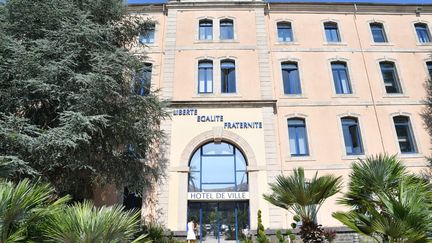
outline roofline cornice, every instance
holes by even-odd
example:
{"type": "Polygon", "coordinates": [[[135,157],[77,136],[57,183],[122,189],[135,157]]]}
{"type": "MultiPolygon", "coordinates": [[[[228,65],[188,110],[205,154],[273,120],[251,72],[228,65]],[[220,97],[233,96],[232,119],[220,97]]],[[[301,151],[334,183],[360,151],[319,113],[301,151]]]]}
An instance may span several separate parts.
{"type": "Polygon", "coordinates": [[[284,3],[280,2],[278,3],[268,3],[266,8],[267,13],[288,12],[303,12],[336,13],[375,14],[432,14],[432,4],[424,5],[426,4],[390,4],[368,3],[284,3]]]}

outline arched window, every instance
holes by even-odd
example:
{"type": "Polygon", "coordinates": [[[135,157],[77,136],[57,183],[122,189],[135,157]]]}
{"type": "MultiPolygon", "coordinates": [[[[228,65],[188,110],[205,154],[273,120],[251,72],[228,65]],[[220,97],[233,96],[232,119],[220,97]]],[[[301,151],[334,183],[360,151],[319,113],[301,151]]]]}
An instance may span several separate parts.
{"type": "Polygon", "coordinates": [[[419,42],[422,43],[429,43],[431,38],[430,39],[430,34],[429,29],[427,24],[423,23],[416,23],[414,25],[418,39],[419,42]]]}
{"type": "Polygon", "coordinates": [[[416,153],[417,151],[414,138],[412,129],[409,117],[405,116],[394,116],[393,119],[397,136],[399,146],[401,153],[416,153]]]}
{"type": "Polygon", "coordinates": [[[227,59],[221,61],[221,93],[236,93],[236,81],[235,68],[235,64],[234,60],[227,59]]]}
{"type": "Polygon", "coordinates": [[[152,65],[151,63],[145,63],[143,69],[139,75],[135,78],[135,82],[134,89],[136,94],[143,96],[147,95],[150,93],[151,85],[152,65]]]}
{"type": "Polygon", "coordinates": [[[213,21],[209,19],[204,19],[199,21],[199,39],[202,40],[212,40],[213,28],[213,21]]]}
{"type": "Polygon", "coordinates": [[[385,87],[386,93],[391,94],[403,93],[401,88],[399,79],[396,68],[394,63],[389,61],[382,61],[384,62],[380,62],[380,66],[384,83],[385,87]]]}
{"type": "Polygon", "coordinates": [[[234,31],[233,20],[229,19],[222,19],[224,20],[220,20],[220,38],[221,40],[225,40],[234,39],[234,31]]]}
{"type": "Polygon", "coordinates": [[[223,142],[221,143],[208,143],[196,150],[189,163],[190,168],[189,177],[189,192],[223,192],[248,191],[248,177],[246,167],[247,166],[245,158],[239,149],[229,143],[223,142]]]}
{"type": "Polygon", "coordinates": [[[291,24],[290,22],[278,22],[277,25],[278,37],[278,41],[281,42],[292,42],[293,40],[293,34],[291,24]]]}
{"type": "Polygon", "coordinates": [[[357,155],[364,154],[360,130],[359,126],[358,119],[354,117],[342,117],[341,120],[344,139],[345,146],[347,155],[357,155]]]}
{"type": "Polygon", "coordinates": [[[381,23],[373,22],[375,23],[370,23],[370,26],[372,34],[373,39],[375,43],[383,43],[387,42],[387,39],[383,24],[381,23]]]}
{"type": "Polygon", "coordinates": [[[301,94],[301,89],[299,72],[297,63],[295,62],[283,62],[281,65],[282,76],[283,82],[284,94],[301,94]]]}
{"type": "Polygon", "coordinates": [[[336,94],[352,94],[352,90],[348,71],[346,62],[337,61],[335,62],[331,62],[332,74],[334,82],[336,94]]]}
{"type": "Polygon", "coordinates": [[[203,60],[198,62],[198,89],[199,93],[212,93],[213,91],[213,62],[210,60],[203,60]]]}
{"type": "Polygon", "coordinates": [[[324,24],[324,28],[327,42],[340,42],[341,40],[338,28],[338,24],[334,22],[325,22],[324,24]]]}
{"type": "Polygon", "coordinates": [[[289,135],[290,151],[291,156],[305,156],[309,155],[306,127],[305,120],[301,118],[291,118],[289,119],[288,120],[288,131],[289,135]]]}

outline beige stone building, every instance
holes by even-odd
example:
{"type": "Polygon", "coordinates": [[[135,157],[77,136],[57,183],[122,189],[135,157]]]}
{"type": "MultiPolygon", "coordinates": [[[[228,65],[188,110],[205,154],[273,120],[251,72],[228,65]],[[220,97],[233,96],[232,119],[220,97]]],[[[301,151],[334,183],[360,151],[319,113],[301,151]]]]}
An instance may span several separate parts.
{"type": "MultiPolygon", "coordinates": [[[[432,4],[333,3],[266,2],[260,0],[135,1],[129,0],[129,12],[157,21],[147,36],[141,36],[133,50],[139,55],[146,52],[151,89],[160,89],[161,98],[169,100],[172,117],[161,124],[169,143],[166,148],[168,163],[167,179],[158,189],[159,220],[173,231],[184,232],[189,218],[194,217],[199,221],[202,242],[225,242],[237,239],[246,231],[257,227],[257,210],[262,210],[263,223],[267,229],[291,228],[292,215],[266,202],[261,195],[270,191],[268,185],[278,174],[290,174],[293,168],[304,167],[309,177],[315,173],[341,175],[347,183],[351,163],[360,158],[379,153],[397,154],[413,172],[423,169],[432,144],[420,117],[426,92],[423,85],[432,71],[432,36],[432,4]]],[[[327,201],[320,211],[317,220],[321,225],[333,227],[342,225],[330,216],[332,212],[344,209],[336,204],[337,195],[327,201]]]]}

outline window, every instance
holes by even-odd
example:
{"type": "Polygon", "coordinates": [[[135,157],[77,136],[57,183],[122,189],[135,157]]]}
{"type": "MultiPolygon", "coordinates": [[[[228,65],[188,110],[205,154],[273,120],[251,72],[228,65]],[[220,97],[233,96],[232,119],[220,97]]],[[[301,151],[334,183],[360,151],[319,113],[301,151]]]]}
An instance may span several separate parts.
{"type": "Polygon", "coordinates": [[[225,19],[220,21],[220,38],[221,40],[225,40],[234,39],[233,21],[229,19],[225,19]]]}
{"type": "Polygon", "coordinates": [[[292,119],[288,119],[288,130],[289,136],[290,150],[291,156],[305,156],[309,155],[308,146],[307,136],[305,124],[305,120],[300,118],[290,118],[292,119]]]}
{"type": "Polygon", "coordinates": [[[393,119],[395,126],[395,128],[399,145],[399,146],[401,153],[417,153],[415,144],[412,130],[410,122],[409,117],[403,116],[395,116],[393,119]]]}
{"type": "Polygon", "coordinates": [[[146,29],[144,34],[139,36],[139,42],[142,44],[150,44],[154,43],[155,31],[155,24],[150,24],[146,29]]]}
{"type": "Polygon", "coordinates": [[[429,76],[432,77],[432,61],[428,61],[430,62],[426,62],[427,67],[429,76]]]}
{"type": "Polygon", "coordinates": [[[326,22],[325,24],[324,22],[324,26],[326,38],[327,43],[328,42],[340,42],[341,40],[339,32],[337,23],[333,22],[326,22]]]}
{"type": "Polygon", "coordinates": [[[279,22],[278,24],[277,22],[278,40],[280,42],[292,42],[293,40],[293,34],[292,30],[291,23],[287,22],[279,22]]]}
{"type": "Polygon", "coordinates": [[[333,79],[335,87],[336,94],[352,94],[352,90],[348,73],[347,66],[345,62],[332,62],[331,64],[333,79]]]}
{"type": "Polygon", "coordinates": [[[212,37],[213,31],[213,24],[212,20],[204,19],[206,20],[200,20],[199,23],[199,39],[202,40],[211,40],[214,38],[212,37]]]}
{"type": "Polygon", "coordinates": [[[387,39],[385,32],[384,27],[382,23],[370,23],[370,26],[374,42],[379,43],[384,43],[388,42],[387,39]]]}
{"type": "Polygon", "coordinates": [[[399,80],[395,66],[396,65],[392,62],[380,62],[380,66],[384,83],[386,91],[386,93],[391,94],[403,93],[402,92],[402,90],[400,86],[399,80]]]}
{"type": "Polygon", "coordinates": [[[345,146],[347,155],[359,155],[364,153],[362,144],[360,131],[357,118],[351,117],[345,117],[341,119],[345,146]]]}
{"type": "Polygon", "coordinates": [[[188,192],[205,192],[211,191],[215,192],[244,191],[248,191],[248,179],[246,159],[237,147],[223,141],[222,143],[208,143],[199,148],[193,155],[190,161],[189,184],[188,192]]]}
{"type": "Polygon", "coordinates": [[[146,63],[144,64],[144,68],[141,73],[141,74],[136,77],[135,84],[135,93],[142,96],[148,95],[150,93],[151,83],[152,68],[152,64],[148,63],[146,63]]]}
{"type": "Polygon", "coordinates": [[[430,35],[428,27],[428,25],[424,23],[417,23],[413,26],[415,26],[415,28],[419,42],[422,43],[429,43],[430,41],[430,35]]]}
{"type": "Polygon", "coordinates": [[[221,63],[221,92],[224,93],[235,93],[236,91],[236,82],[235,69],[235,65],[234,61],[230,60],[222,60],[221,63]]]}
{"type": "Polygon", "coordinates": [[[199,61],[198,68],[198,79],[199,83],[198,86],[199,93],[212,93],[213,91],[213,62],[209,60],[202,60],[204,61],[199,61]]]}
{"type": "Polygon", "coordinates": [[[281,64],[282,70],[282,76],[283,80],[284,94],[301,94],[301,89],[299,76],[298,67],[297,63],[293,62],[285,62],[281,64]]]}

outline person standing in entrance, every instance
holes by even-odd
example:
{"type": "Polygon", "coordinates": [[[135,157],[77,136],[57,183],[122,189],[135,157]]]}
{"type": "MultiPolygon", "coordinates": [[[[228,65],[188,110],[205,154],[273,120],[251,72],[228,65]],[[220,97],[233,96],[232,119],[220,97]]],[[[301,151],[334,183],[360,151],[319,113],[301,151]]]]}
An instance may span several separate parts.
{"type": "Polygon", "coordinates": [[[191,218],[189,222],[187,224],[187,238],[186,238],[188,243],[194,242],[196,241],[195,228],[194,218],[191,218]]]}

